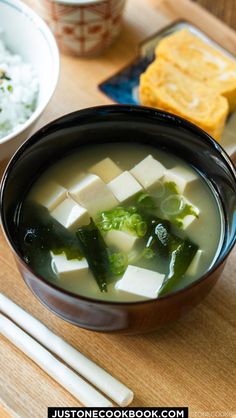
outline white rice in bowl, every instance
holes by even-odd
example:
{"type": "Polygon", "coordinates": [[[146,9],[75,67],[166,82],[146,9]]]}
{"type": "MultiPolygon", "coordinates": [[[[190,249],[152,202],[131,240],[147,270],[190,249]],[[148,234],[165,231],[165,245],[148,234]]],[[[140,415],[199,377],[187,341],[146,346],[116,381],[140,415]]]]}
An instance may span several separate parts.
{"type": "Polygon", "coordinates": [[[6,47],[0,38],[0,140],[7,135],[18,129],[20,125],[27,121],[34,111],[37,105],[38,94],[39,90],[39,82],[34,69],[29,63],[24,62],[21,56],[11,53],[6,47]]]}

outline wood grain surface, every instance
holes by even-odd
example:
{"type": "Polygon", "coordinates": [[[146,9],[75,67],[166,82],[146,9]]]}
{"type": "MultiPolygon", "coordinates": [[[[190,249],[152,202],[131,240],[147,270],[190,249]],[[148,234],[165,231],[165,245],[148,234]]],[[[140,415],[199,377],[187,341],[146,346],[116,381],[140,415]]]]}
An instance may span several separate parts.
{"type": "Polygon", "coordinates": [[[236,29],[236,1],[234,0],[192,0],[209,10],[212,13],[221,20],[223,21],[233,28],[236,29]]]}
{"type": "MultiPolygon", "coordinates": [[[[236,307],[236,249],[231,253],[222,277],[210,295],[195,309],[179,321],[157,332],[148,335],[127,337],[113,335],[92,333],[75,327],[58,318],[39,303],[25,285],[16,268],[13,256],[0,232],[0,290],[48,326],[55,332],[133,389],[136,395],[132,406],[188,406],[190,410],[190,417],[217,416],[232,417],[236,412],[236,343],[235,315],[236,307]]],[[[225,25],[193,3],[188,0],[129,0],[125,14],[124,28],[118,41],[100,57],[87,59],[79,59],[63,56],[62,61],[60,83],[53,99],[35,129],[56,117],[79,108],[108,103],[108,99],[99,92],[96,85],[124,65],[135,56],[138,43],[168,23],[181,17],[188,19],[199,26],[232,52],[236,50],[236,37],[234,32],[225,25]]],[[[79,406],[77,401],[5,339],[0,339],[0,379],[1,417],[47,418],[47,406],[79,406]]]]}

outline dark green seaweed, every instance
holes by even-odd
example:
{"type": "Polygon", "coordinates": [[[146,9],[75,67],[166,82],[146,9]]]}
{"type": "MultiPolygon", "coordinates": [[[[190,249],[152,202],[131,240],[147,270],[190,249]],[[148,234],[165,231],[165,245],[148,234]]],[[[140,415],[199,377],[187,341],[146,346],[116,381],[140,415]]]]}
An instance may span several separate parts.
{"type": "Polygon", "coordinates": [[[158,252],[159,254],[163,256],[168,257],[169,253],[169,242],[171,234],[171,225],[169,221],[158,219],[160,218],[156,218],[152,217],[154,218],[149,218],[148,223],[148,230],[146,235],[146,239],[145,248],[150,248],[154,251],[158,252]]]}
{"type": "MultiPolygon", "coordinates": [[[[117,268],[117,259],[110,255],[102,235],[99,229],[91,218],[90,224],[79,228],[76,233],[70,232],[54,219],[46,208],[32,201],[27,201],[24,205],[19,226],[20,245],[26,262],[38,272],[45,271],[45,266],[50,266],[50,251],[56,254],[65,253],[67,259],[80,259],[85,257],[100,289],[103,292],[107,292],[107,287],[108,279],[111,275],[114,262],[115,260],[117,268]]],[[[166,260],[168,266],[165,271],[166,276],[159,294],[161,296],[170,292],[175,284],[180,280],[190,264],[198,249],[197,245],[187,239],[184,239],[178,236],[171,222],[155,216],[150,213],[150,206],[146,204],[146,208],[138,208],[138,212],[147,226],[147,232],[143,238],[144,246],[144,251],[149,257],[154,254],[158,263],[158,257],[166,260]]]]}
{"type": "Polygon", "coordinates": [[[81,259],[82,255],[76,235],[66,229],[52,217],[47,209],[41,205],[31,201],[24,204],[22,217],[19,226],[20,245],[27,263],[33,265],[34,265],[40,255],[42,259],[48,258],[52,250],[55,254],[59,254],[63,252],[66,254],[67,259],[81,259]]]}
{"type": "Polygon", "coordinates": [[[96,280],[99,287],[102,292],[107,292],[107,280],[110,274],[110,266],[109,257],[106,244],[99,230],[91,218],[90,224],[79,228],[76,233],[81,251],[87,260],[89,266],[96,280]]]}
{"type": "Polygon", "coordinates": [[[173,287],[183,276],[194,257],[198,249],[198,246],[188,239],[184,239],[178,236],[172,231],[173,227],[169,221],[158,218],[147,213],[146,214],[142,213],[148,225],[148,233],[146,236],[145,248],[147,249],[151,248],[153,251],[169,260],[169,269],[159,294],[161,296],[171,291],[173,287]]]}
{"type": "Polygon", "coordinates": [[[171,291],[173,287],[184,274],[187,270],[196,253],[199,247],[188,239],[183,240],[177,237],[171,237],[169,245],[170,257],[169,272],[165,279],[159,292],[159,296],[163,296],[171,291]]]}

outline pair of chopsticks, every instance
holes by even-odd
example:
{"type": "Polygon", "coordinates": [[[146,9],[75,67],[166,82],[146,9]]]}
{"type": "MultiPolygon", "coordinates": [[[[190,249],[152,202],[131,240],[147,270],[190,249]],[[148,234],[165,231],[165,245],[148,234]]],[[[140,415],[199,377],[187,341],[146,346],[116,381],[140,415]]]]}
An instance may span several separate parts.
{"type": "Polygon", "coordinates": [[[133,399],[133,392],[128,388],[104,370],[74,348],[64,340],[55,334],[39,321],[1,293],[0,294],[0,332],[17,347],[39,366],[50,376],[81,402],[84,406],[91,407],[112,407],[113,403],[95,389],[93,385],[119,405],[123,407],[128,405],[133,399]],[[51,353],[53,353],[63,360],[68,366],[64,364],[51,353]],[[88,383],[79,376],[83,376],[89,383],[88,383]],[[72,368],[81,375],[75,373],[72,368]]]}

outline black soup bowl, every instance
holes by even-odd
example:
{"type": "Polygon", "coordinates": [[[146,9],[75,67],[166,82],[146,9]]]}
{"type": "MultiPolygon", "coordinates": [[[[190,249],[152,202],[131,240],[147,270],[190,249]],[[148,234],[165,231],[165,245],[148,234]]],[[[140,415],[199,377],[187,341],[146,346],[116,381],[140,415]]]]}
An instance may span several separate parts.
{"type": "Polygon", "coordinates": [[[1,213],[3,228],[5,235],[14,254],[19,269],[27,285],[43,304],[62,318],[76,325],[91,330],[107,332],[134,333],[148,332],[176,319],[200,302],[216,283],[224,267],[226,259],[236,242],[236,174],[233,164],[220,145],[199,128],[181,118],[165,112],[144,107],[111,105],[86,109],[61,117],[41,129],[28,139],[14,155],[5,172],[1,188],[1,213]],[[222,205],[225,226],[222,246],[213,266],[200,278],[183,289],[158,299],[131,303],[120,303],[100,301],[76,295],[48,282],[31,270],[24,260],[19,248],[17,228],[17,217],[22,201],[32,184],[45,169],[58,160],[82,147],[113,142],[140,143],[149,145],[179,157],[201,173],[210,182],[222,205]]]}

